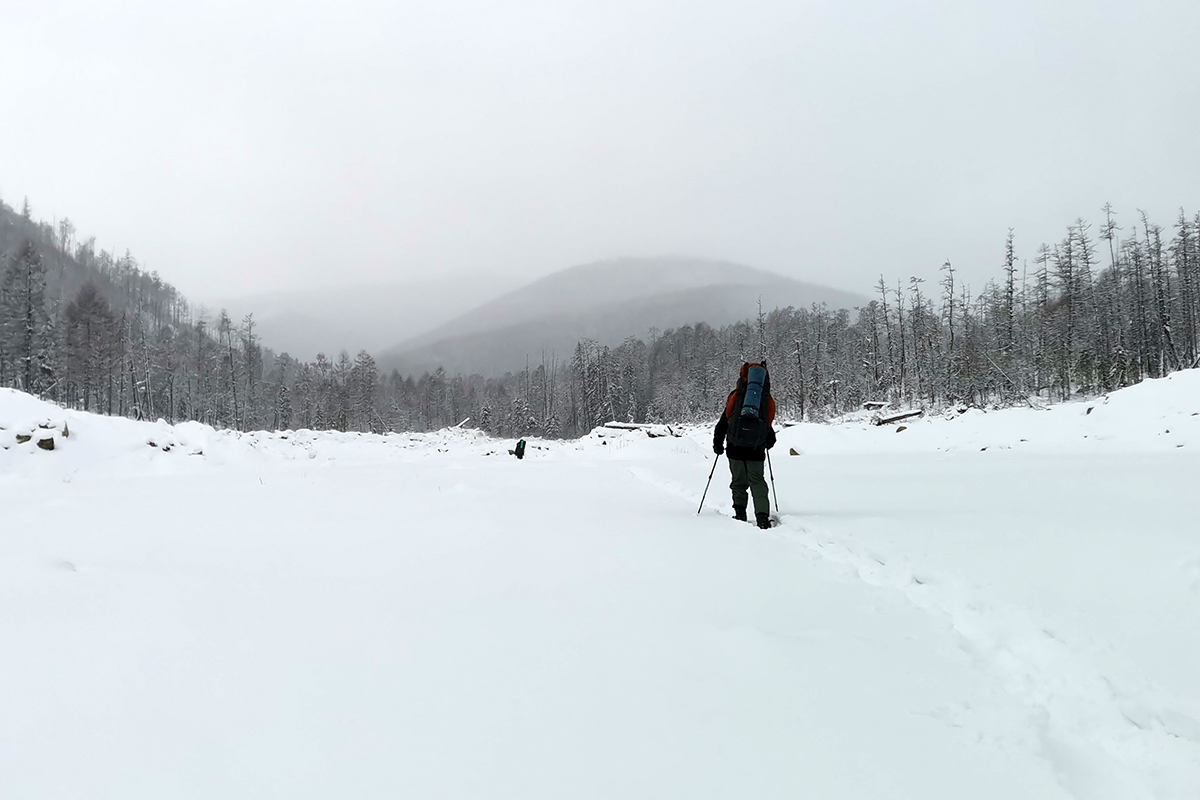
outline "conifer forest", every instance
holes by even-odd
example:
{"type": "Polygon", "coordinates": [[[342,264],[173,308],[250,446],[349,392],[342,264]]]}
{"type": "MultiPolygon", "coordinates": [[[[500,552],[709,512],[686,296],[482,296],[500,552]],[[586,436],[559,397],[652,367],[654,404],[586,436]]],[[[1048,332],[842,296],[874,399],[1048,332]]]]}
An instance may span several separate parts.
{"type": "Polygon", "coordinates": [[[854,309],[774,307],[766,296],[756,316],[718,329],[702,323],[630,337],[616,347],[581,340],[571,353],[531,354],[527,368],[498,378],[433,372],[417,375],[381,371],[370,353],[322,355],[303,363],[261,342],[252,315],[238,320],[194,306],[156,273],[142,270],[132,255],[97,251],[94,240],[79,241],[70,222],[36,222],[27,204],[19,213],[0,203],[0,385],[24,390],[72,408],[135,418],[193,420],[236,430],[311,428],[350,431],[421,431],[462,424],[503,436],[575,437],[607,421],[679,423],[714,421],[743,361],[766,358],[781,419],[821,420],[882,400],[901,408],[1010,405],[1101,393],[1200,364],[1200,216],[1181,212],[1167,227],[1142,215],[1121,218],[1107,205],[1098,224],[1077,220],[1058,241],[1029,250],[1013,231],[997,233],[996,277],[983,286],[967,286],[949,261],[941,266],[938,282],[882,275],[868,304],[854,309]]]}

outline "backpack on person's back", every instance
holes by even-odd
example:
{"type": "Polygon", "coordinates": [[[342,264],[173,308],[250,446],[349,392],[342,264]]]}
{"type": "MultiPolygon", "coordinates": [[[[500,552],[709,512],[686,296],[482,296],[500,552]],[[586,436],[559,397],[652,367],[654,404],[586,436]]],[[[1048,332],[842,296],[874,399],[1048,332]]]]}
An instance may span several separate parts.
{"type": "Polygon", "coordinates": [[[729,447],[756,450],[766,447],[771,438],[772,426],[775,414],[775,404],[770,392],[770,378],[765,362],[743,364],[736,389],[730,395],[726,402],[725,415],[728,426],[727,440],[729,447]]]}

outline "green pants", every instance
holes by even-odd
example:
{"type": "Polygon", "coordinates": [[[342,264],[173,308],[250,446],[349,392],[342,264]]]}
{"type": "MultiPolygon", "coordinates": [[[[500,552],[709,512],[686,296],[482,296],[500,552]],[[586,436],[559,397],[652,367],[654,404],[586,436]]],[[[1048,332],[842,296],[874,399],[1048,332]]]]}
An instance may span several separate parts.
{"type": "Polygon", "coordinates": [[[738,507],[747,507],[748,493],[753,495],[755,513],[770,513],[770,506],[768,488],[764,475],[764,461],[747,461],[728,459],[732,477],[730,487],[732,491],[733,506],[738,507]]]}

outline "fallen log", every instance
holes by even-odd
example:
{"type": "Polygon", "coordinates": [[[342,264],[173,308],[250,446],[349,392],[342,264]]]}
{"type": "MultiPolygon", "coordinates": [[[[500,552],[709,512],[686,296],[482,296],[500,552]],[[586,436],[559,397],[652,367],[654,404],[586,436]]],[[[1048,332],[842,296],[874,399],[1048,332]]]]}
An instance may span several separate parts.
{"type": "Polygon", "coordinates": [[[886,416],[876,415],[872,420],[872,425],[881,426],[925,415],[924,409],[913,410],[891,414],[886,416]]]}
{"type": "Polygon", "coordinates": [[[683,434],[676,431],[669,425],[654,423],[630,423],[614,421],[604,423],[601,427],[605,429],[616,430],[642,431],[650,438],[679,437],[683,434]]]}

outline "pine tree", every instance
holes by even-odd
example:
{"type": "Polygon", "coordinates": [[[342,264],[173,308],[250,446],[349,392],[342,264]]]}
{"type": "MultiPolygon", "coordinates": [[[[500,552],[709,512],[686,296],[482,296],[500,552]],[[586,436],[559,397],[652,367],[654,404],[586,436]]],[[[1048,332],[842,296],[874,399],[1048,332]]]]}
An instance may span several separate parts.
{"type": "Polygon", "coordinates": [[[381,425],[377,424],[376,398],[378,387],[378,370],[375,360],[363,349],[357,356],[351,371],[351,396],[352,416],[355,430],[382,432],[381,425]]]}
{"type": "Polygon", "coordinates": [[[7,362],[7,369],[22,390],[32,393],[39,393],[52,375],[50,349],[53,341],[46,301],[46,272],[41,256],[36,250],[32,241],[27,239],[13,256],[0,285],[0,359],[7,362]]]}
{"type": "Polygon", "coordinates": [[[226,413],[226,418],[233,428],[239,430],[243,429],[241,409],[238,399],[238,365],[240,360],[235,353],[234,344],[233,323],[223,308],[217,320],[218,344],[222,349],[223,368],[219,383],[222,397],[222,406],[226,413]]]}
{"type": "Polygon", "coordinates": [[[1004,334],[1001,345],[1006,361],[1011,358],[1016,344],[1016,296],[1015,289],[1016,261],[1014,241],[1014,231],[1010,227],[1005,244],[1003,324],[1004,334]]]}
{"type": "Polygon", "coordinates": [[[255,323],[252,313],[243,318],[239,337],[241,344],[241,373],[244,379],[243,404],[243,428],[252,430],[260,427],[261,419],[259,394],[263,367],[263,355],[258,336],[254,333],[255,323]]]}
{"type": "Polygon", "coordinates": [[[94,404],[100,407],[106,382],[110,397],[114,371],[119,365],[116,357],[116,319],[109,304],[100,294],[95,284],[88,282],[65,310],[65,343],[68,395],[73,403],[82,402],[83,410],[91,410],[94,404]]]}
{"type": "Polygon", "coordinates": [[[945,390],[947,399],[952,402],[957,401],[959,393],[958,378],[956,371],[955,333],[956,329],[955,314],[955,270],[949,259],[942,264],[941,271],[945,273],[941,283],[942,291],[942,311],[941,318],[945,328],[945,390]]]}

